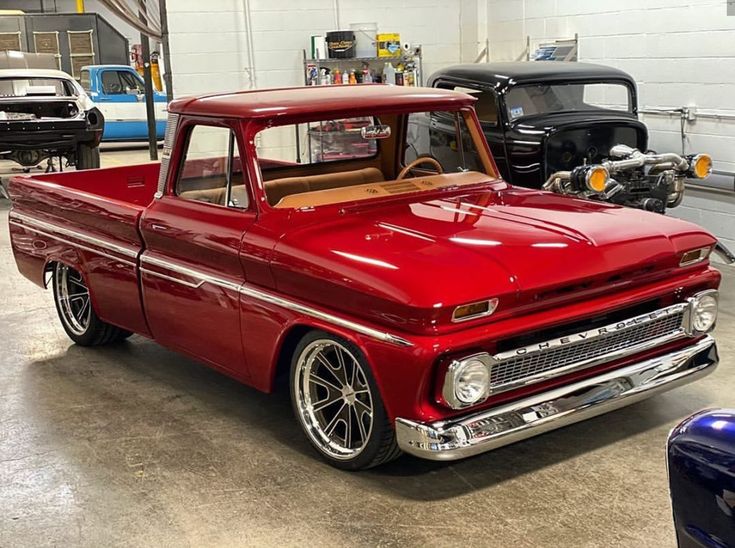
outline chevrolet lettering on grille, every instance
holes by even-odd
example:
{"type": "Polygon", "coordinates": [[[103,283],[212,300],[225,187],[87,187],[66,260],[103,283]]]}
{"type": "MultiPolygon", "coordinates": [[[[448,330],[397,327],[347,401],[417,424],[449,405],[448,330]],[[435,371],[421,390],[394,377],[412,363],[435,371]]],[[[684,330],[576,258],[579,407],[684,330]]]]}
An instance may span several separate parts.
{"type": "Polygon", "coordinates": [[[686,336],[687,303],[681,303],[603,326],[499,353],[492,356],[491,379],[491,393],[497,393],[541,381],[595,365],[615,360],[625,355],[686,336]]]}
{"type": "Polygon", "coordinates": [[[677,306],[675,310],[667,309],[658,310],[623,321],[586,331],[577,333],[516,349],[495,355],[495,360],[500,361],[511,357],[520,356],[533,352],[551,349],[556,347],[575,343],[598,337],[609,335],[625,329],[659,319],[660,318],[674,314],[680,314],[684,306],[679,307],[677,306]]]}

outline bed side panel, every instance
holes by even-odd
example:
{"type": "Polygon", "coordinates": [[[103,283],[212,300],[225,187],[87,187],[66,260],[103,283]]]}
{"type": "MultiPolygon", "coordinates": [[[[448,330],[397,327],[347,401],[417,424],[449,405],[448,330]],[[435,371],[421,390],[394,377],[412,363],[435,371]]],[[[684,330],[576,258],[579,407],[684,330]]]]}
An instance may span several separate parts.
{"type": "Polygon", "coordinates": [[[87,193],[53,183],[28,177],[14,177],[10,182],[9,191],[13,206],[10,215],[10,227],[11,243],[19,270],[23,275],[38,285],[44,285],[44,270],[49,262],[60,261],[80,271],[89,287],[95,312],[106,322],[145,335],[149,335],[143,311],[138,284],[138,258],[142,245],[138,230],[138,222],[144,207],[87,193]]]}

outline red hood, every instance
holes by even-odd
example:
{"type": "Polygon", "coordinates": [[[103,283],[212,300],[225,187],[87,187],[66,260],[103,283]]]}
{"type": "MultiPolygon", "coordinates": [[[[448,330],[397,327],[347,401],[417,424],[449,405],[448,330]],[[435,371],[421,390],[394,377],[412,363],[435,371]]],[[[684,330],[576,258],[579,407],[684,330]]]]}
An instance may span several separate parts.
{"type": "Polygon", "coordinates": [[[374,202],[326,216],[317,211],[293,213],[292,227],[276,247],[275,276],[280,290],[316,302],[380,320],[425,329],[448,318],[454,306],[491,297],[501,298],[496,318],[510,309],[538,301],[570,296],[595,287],[606,289],[619,282],[628,283],[677,266],[680,252],[714,243],[714,237],[695,225],[653,213],[518,188],[497,191],[482,190],[422,201],[416,199],[382,204],[374,202]]]}

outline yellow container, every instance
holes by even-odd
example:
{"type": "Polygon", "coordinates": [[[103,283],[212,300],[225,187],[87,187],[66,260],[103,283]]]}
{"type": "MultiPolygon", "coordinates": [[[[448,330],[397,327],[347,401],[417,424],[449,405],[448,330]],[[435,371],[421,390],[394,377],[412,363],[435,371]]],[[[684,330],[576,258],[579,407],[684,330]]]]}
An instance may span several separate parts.
{"type": "Polygon", "coordinates": [[[378,33],[376,37],[378,56],[380,58],[397,58],[401,56],[401,50],[400,33],[378,33]]]}

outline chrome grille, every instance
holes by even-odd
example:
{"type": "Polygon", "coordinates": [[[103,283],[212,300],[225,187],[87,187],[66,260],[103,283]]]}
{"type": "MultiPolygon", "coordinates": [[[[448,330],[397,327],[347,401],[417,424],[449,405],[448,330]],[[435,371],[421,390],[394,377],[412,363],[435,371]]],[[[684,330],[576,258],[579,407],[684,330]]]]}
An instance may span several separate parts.
{"type": "Polygon", "coordinates": [[[686,307],[682,304],[641,316],[606,327],[523,348],[512,350],[495,356],[491,370],[491,393],[501,392],[604,362],[642,350],[654,341],[663,342],[681,337],[685,334],[684,324],[686,307]]]}

